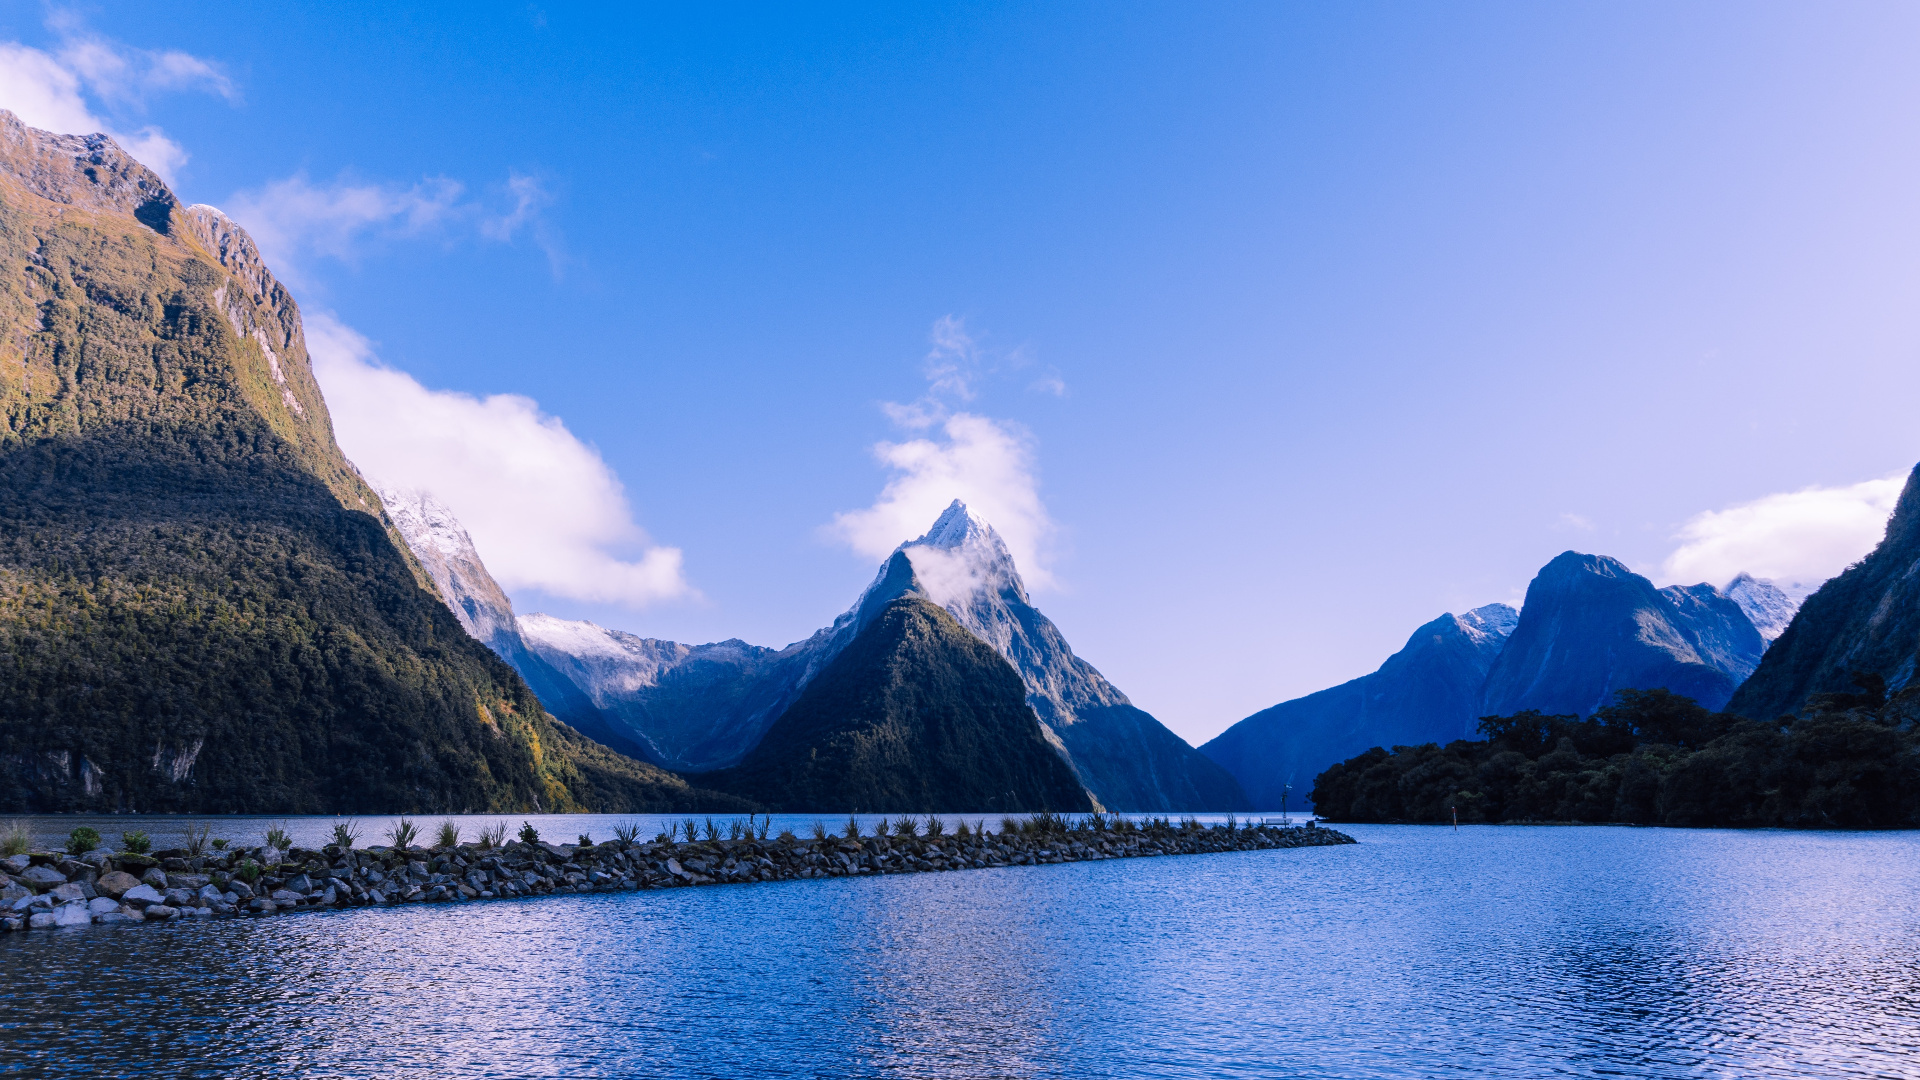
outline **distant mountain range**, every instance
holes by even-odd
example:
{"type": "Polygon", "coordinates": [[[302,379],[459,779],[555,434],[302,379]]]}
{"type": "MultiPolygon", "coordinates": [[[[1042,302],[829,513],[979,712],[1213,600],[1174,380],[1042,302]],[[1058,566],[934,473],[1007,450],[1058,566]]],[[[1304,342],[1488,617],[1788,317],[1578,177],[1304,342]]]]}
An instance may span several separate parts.
{"type": "Polygon", "coordinates": [[[1588,716],[1621,689],[1666,688],[1693,698],[1709,709],[1721,709],[1760,662],[1770,639],[1760,625],[1776,635],[1795,610],[1792,601],[1770,583],[1742,574],[1722,590],[1706,584],[1660,589],[1613,558],[1567,551],[1537,573],[1518,615],[1504,604],[1478,608],[1464,616],[1444,615],[1416,631],[1406,646],[1371,675],[1273,707],[1242,720],[1200,749],[1233,773],[1259,806],[1277,808],[1286,785],[1301,800],[1321,770],[1376,746],[1389,747],[1474,737],[1478,717],[1530,711],[1588,716]]]}
{"type": "MultiPolygon", "coordinates": [[[[517,618],[449,511],[395,512],[396,523],[428,564],[449,567],[443,591],[471,630],[516,666],[538,690],[554,672],[569,684],[550,691],[564,705],[584,696],[598,718],[570,718],[570,724],[604,733],[662,767],[694,774],[740,766],[805,690],[889,604],[905,596],[925,599],[944,609],[964,630],[992,647],[1019,674],[1044,736],[1099,805],[1112,809],[1173,812],[1247,808],[1246,796],[1228,773],[1137,707],[1071,650],[1055,625],[1031,605],[1011,554],[991,527],[956,499],[923,537],[900,545],[848,611],[810,637],[779,650],[736,640],[690,646],[535,613],[517,618]]],[[[422,496],[394,492],[401,505],[420,504],[422,496]]]]}

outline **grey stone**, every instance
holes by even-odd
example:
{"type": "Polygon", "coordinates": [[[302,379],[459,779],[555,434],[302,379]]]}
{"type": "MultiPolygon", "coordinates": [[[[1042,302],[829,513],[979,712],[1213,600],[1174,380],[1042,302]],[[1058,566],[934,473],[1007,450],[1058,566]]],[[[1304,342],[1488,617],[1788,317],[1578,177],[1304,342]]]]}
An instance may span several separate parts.
{"type": "Polygon", "coordinates": [[[56,902],[81,901],[92,899],[86,893],[92,892],[90,888],[75,882],[67,882],[50,889],[48,893],[56,902]]]}
{"type": "Polygon", "coordinates": [[[168,920],[178,915],[178,909],[162,904],[154,904],[147,907],[143,913],[146,918],[152,920],[168,920]]]}
{"type": "Polygon", "coordinates": [[[29,927],[37,929],[55,926],[55,915],[50,911],[41,911],[32,915],[29,921],[29,927]]]}
{"type": "Polygon", "coordinates": [[[118,911],[121,903],[109,897],[97,897],[87,902],[87,909],[95,914],[118,911]]]}
{"type": "Polygon", "coordinates": [[[157,890],[163,890],[168,887],[167,876],[166,872],[158,867],[148,869],[142,876],[141,881],[157,890]]]}
{"type": "Polygon", "coordinates": [[[169,889],[182,889],[192,892],[208,884],[211,880],[210,875],[198,873],[182,873],[168,872],[166,875],[169,889]]]}
{"type": "Polygon", "coordinates": [[[149,884],[141,884],[125,892],[120,898],[124,903],[134,906],[142,906],[162,903],[164,898],[161,893],[149,884]]]}
{"type": "Polygon", "coordinates": [[[0,889],[0,903],[9,905],[16,900],[33,895],[32,890],[23,885],[16,883],[11,883],[0,889]]]}
{"type": "Polygon", "coordinates": [[[119,908],[119,913],[127,917],[128,921],[144,921],[143,909],[133,905],[122,903],[119,908]]]}
{"type": "Polygon", "coordinates": [[[206,906],[227,902],[227,898],[218,887],[211,884],[207,884],[200,887],[195,894],[196,899],[201,905],[206,906]]]}
{"type": "Polygon", "coordinates": [[[23,854],[0,859],[0,868],[4,868],[4,872],[12,876],[21,876],[31,864],[30,856],[23,854]]]}
{"type": "Polygon", "coordinates": [[[185,912],[187,916],[195,918],[212,918],[214,913],[213,908],[209,906],[201,906],[188,909],[185,912]]]}
{"type": "Polygon", "coordinates": [[[93,913],[89,911],[87,903],[75,902],[56,907],[52,913],[54,917],[54,926],[83,926],[92,924],[93,913]]]}
{"type": "Polygon", "coordinates": [[[164,900],[168,905],[178,908],[194,906],[194,894],[189,890],[182,888],[170,888],[164,892],[164,900]]]}
{"type": "Polygon", "coordinates": [[[296,905],[304,898],[305,894],[287,889],[276,889],[271,894],[271,898],[274,903],[281,906],[291,906],[296,905]]]}
{"type": "Polygon", "coordinates": [[[26,868],[23,872],[13,875],[37,890],[43,891],[66,882],[67,878],[56,869],[50,866],[33,866],[26,868]]]}
{"type": "Polygon", "coordinates": [[[97,924],[133,923],[142,921],[141,917],[116,910],[116,911],[100,913],[93,916],[93,921],[97,924]]]}
{"type": "Polygon", "coordinates": [[[251,886],[247,882],[237,879],[230,880],[227,884],[228,891],[236,895],[240,900],[254,899],[255,893],[251,886]]]}
{"type": "Polygon", "coordinates": [[[284,888],[302,897],[318,890],[314,883],[306,874],[299,874],[290,879],[284,888]]]}
{"type": "Polygon", "coordinates": [[[99,870],[104,870],[110,861],[112,853],[104,848],[88,852],[81,856],[81,861],[85,862],[99,870]]]}

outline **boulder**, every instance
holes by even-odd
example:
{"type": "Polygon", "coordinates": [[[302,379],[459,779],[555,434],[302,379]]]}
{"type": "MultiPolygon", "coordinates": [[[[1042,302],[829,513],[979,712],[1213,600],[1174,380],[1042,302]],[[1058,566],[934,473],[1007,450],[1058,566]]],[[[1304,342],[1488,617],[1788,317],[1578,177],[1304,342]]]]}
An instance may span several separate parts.
{"type": "Polygon", "coordinates": [[[164,894],[164,903],[177,908],[185,908],[194,906],[194,894],[188,890],[181,888],[168,888],[164,894]]]}
{"type": "Polygon", "coordinates": [[[132,875],[121,871],[110,871],[101,875],[94,885],[97,892],[103,895],[115,898],[121,897],[129,890],[140,884],[139,880],[132,875]]]}
{"type": "Polygon", "coordinates": [[[271,900],[256,898],[248,902],[247,909],[253,912],[265,914],[272,913],[278,909],[271,900]]]}
{"type": "Polygon", "coordinates": [[[142,907],[164,903],[164,896],[152,886],[144,883],[132,888],[123,893],[119,899],[125,904],[137,907],[142,907]]]}
{"type": "Polygon", "coordinates": [[[132,923],[142,921],[142,917],[119,910],[101,913],[93,915],[93,921],[98,924],[132,923]]]}
{"type": "Polygon", "coordinates": [[[316,885],[306,874],[302,873],[295,876],[288,880],[285,887],[287,890],[302,896],[318,891],[316,885]]]}
{"type": "Polygon", "coordinates": [[[112,858],[112,853],[105,849],[96,849],[80,856],[80,860],[99,870],[103,871],[108,868],[112,858]]]}
{"type": "Polygon", "coordinates": [[[200,906],[210,906],[228,902],[226,895],[216,886],[207,884],[198,889],[195,895],[200,906]]]}
{"type": "Polygon", "coordinates": [[[275,890],[270,894],[270,898],[276,905],[285,906],[295,906],[305,897],[302,893],[283,888],[275,890]]]}
{"type": "Polygon", "coordinates": [[[141,878],[141,881],[157,890],[165,890],[168,886],[167,873],[158,867],[148,868],[141,878]]]}
{"type": "Polygon", "coordinates": [[[85,903],[74,902],[62,905],[52,910],[54,926],[84,926],[92,924],[93,915],[85,903]]]}
{"type": "Polygon", "coordinates": [[[143,915],[146,919],[163,921],[175,917],[178,913],[178,909],[162,904],[153,904],[144,909],[143,915]]]}
{"type": "Polygon", "coordinates": [[[66,883],[67,877],[51,866],[38,865],[29,867],[14,876],[38,891],[45,891],[59,885],[66,883]]]}
{"type": "Polygon", "coordinates": [[[197,918],[212,918],[214,913],[213,909],[208,906],[202,906],[185,909],[185,913],[188,917],[197,918]]]}
{"type": "Polygon", "coordinates": [[[120,902],[110,897],[101,896],[88,901],[87,906],[88,910],[96,915],[111,912],[117,912],[120,908],[120,902]]]}
{"type": "Polygon", "coordinates": [[[84,873],[89,875],[96,870],[92,865],[78,858],[63,858],[54,867],[70,880],[74,879],[84,873]]]}
{"type": "Polygon", "coordinates": [[[113,856],[112,861],[118,869],[131,873],[141,872],[159,865],[157,860],[148,856],[129,853],[121,853],[113,856]]]}
{"type": "Polygon", "coordinates": [[[38,912],[32,915],[28,922],[29,927],[36,929],[56,926],[54,913],[49,910],[38,912]]]}
{"type": "Polygon", "coordinates": [[[227,884],[227,890],[243,901],[254,898],[254,892],[251,886],[244,881],[236,878],[231,880],[227,884]]]}
{"type": "Polygon", "coordinates": [[[166,875],[169,888],[194,891],[210,883],[211,879],[209,875],[201,873],[184,873],[168,872],[166,875]]]}
{"type": "Polygon", "coordinates": [[[91,885],[81,882],[70,881],[55,887],[48,892],[57,902],[84,901],[93,899],[97,894],[91,885]]]}
{"type": "Polygon", "coordinates": [[[33,895],[32,890],[23,885],[16,883],[10,883],[3,888],[0,888],[0,905],[9,905],[17,899],[33,895]]]}
{"type": "Polygon", "coordinates": [[[31,857],[25,854],[21,854],[0,859],[0,866],[8,875],[17,876],[23,874],[31,864],[31,857]]]}

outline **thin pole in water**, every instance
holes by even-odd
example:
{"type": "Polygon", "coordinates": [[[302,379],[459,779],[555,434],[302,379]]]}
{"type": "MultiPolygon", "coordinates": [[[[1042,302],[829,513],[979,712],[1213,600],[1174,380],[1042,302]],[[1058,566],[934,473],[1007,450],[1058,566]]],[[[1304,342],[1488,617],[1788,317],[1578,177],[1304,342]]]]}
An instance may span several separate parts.
{"type": "Polygon", "coordinates": [[[1458,826],[1457,806],[1450,806],[1450,810],[1452,814],[1452,821],[1453,829],[1457,834],[1458,826]]]}

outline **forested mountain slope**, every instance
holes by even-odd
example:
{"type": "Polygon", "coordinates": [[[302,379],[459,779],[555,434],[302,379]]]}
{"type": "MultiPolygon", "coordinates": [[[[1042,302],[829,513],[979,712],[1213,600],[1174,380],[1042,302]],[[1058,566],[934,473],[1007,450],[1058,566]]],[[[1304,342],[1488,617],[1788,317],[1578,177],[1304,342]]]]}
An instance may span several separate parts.
{"type": "Polygon", "coordinates": [[[334,445],[326,408],[308,365],[298,309],[241,230],[210,207],[182,208],[158,178],[106,138],[37,132],[0,110],[0,676],[0,808],[15,810],[350,811],[689,808],[705,798],[676,777],[601,748],[549,718],[522,679],[462,629],[396,545],[375,497],[334,445]]]}

